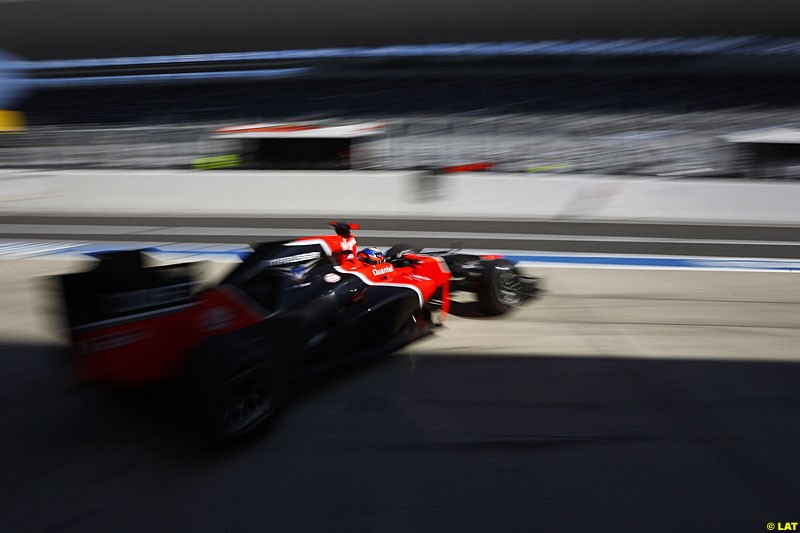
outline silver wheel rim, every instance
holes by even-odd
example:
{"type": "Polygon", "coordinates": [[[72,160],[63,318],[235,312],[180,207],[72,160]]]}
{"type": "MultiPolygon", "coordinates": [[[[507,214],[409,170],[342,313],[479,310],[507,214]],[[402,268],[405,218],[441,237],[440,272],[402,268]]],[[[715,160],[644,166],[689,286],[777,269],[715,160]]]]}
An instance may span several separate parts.
{"type": "Polygon", "coordinates": [[[272,411],[274,406],[270,392],[266,387],[252,384],[237,392],[217,411],[216,416],[218,423],[225,434],[238,434],[250,428],[260,420],[266,417],[272,411]]]}
{"type": "Polygon", "coordinates": [[[520,303],[521,299],[521,292],[522,285],[515,273],[509,269],[505,269],[500,272],[498,280],[498,299],[503,305],[510,306],[514,306],[520,303]]]}

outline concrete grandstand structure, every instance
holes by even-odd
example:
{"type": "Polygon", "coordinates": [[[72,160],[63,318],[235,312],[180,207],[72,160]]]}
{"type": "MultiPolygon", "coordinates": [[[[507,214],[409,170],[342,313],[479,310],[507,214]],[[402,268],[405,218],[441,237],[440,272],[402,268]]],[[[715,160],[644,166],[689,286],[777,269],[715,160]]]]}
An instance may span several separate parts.
{"type": "Polygon", "coordinates": [[[5,137],[0,146],[1,165],[185,166],[194,158],[214,155],[204,136],[209,128],[252,120],[345,119],[392,121],[392,144],[371,164],[393,168],[454,162],[490,155],[511,170],[540,169],[638,173],[698,172],[709,167],[726,176],[740,172],[718,136],[753,127],[795,126],[794,107],[800,94],[796,60],[800,51],[795,22],[800,11],[795,2],[742,3],[678,0],[667,3],[571,0],[545,4],[516,0],[495,1],[410,0],[394,6],[360,0],[338,3],[259,2],[255,0],[110,2],[39,0],[0,0],[0,48],[14,55],[0,60],[0,109],[24,108],[30,128],[26,138],[5,137]],[[157,135],[141,135],[157,124],[157,135]],[[28,85],[27,97],[21,90],[20,78],[28,85]]]}
{"type": "Polygon", "coordinates": [[[261,52],[28,61],[11,62],[33,89],[22,104],[31,127],[25,139],[6,139],[0,147],[0,163],[9,166],[132,166],[137,168],[186,167],[196,158],[216,155],[223,145],[208,145],[206,136],[213,128],[245,122],[313,119],[330,121],[375,120],[390,123],[388,145],[360,167],[391,168],[452,165],[477,160],[492,160],[499,170],[568,171],[621,174],[738,176],[750,171],[720,136],[754,128],[799,125],[795,106],[800,94],[800,74],[795,67],[800,41],[788,38],[740,37],[728,38],[596,39],[449,45],[420,45],[281,50],[261,52]]]}

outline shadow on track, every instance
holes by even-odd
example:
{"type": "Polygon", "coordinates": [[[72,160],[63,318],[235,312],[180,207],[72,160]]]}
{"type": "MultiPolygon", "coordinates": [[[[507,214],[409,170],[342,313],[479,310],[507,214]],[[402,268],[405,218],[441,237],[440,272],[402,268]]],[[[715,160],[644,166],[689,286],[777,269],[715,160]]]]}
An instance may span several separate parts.
{"type": "Polygon", "coordinates": [[[452,300],[450,306],[450,311],[453,315],[464,318],[487,318],[486,314],[480,307],[477,301],[464,301],[466,302],[452,300]]]}
{"type": "Polygon", "coordinates": [[[62,361],[63,351],[48,345],[0,345],[1,447],[7,461],[0,496],[0,512],[7,530],[135,531],[144,529],[207,531],[436,531],[703,531],[764,530],[767,522],[796,521],[800,468],[796,445],[800,436],[800,364],[784,363],[549,357],[532,353],[530,357],[397,355],[337,373],[304,389],[280,425],[266,439],[235,454],[216,454],[195,435],[119,395],[73,385],[62,361]]]}

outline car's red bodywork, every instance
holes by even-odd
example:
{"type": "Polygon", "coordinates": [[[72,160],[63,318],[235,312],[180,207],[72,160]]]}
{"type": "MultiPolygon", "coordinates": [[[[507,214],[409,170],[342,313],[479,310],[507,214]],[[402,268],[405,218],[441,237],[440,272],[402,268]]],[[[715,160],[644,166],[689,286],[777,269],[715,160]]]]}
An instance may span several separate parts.
{"type": "MultiPolygon", "coordinates": [[[[81,381],[137,387],[156,384],[170,380],[178,375],[195,347],[210,336],[233,332],[268,318],[270,313],[258,305],[235,286],[223,284],[205,290],[179,305],[167,306],[160,309],[97,322],[72,329],[72,341],[78,376],[81,381]]],[[[396,266],[388,262],[372,265],[362,263],[357,259],[355,238],[346,239],[336,234],[300,239],[289,244],[315,243],[321,245],[335,265],[336,272],[357,275],[366,285],[386,285],[413,288],[419,297],[420,309],[436,295],[441,302],[442,317],[448,312],[450,271],[442,258],[420,254],[406,254],[404,266],[396,266]]]]}

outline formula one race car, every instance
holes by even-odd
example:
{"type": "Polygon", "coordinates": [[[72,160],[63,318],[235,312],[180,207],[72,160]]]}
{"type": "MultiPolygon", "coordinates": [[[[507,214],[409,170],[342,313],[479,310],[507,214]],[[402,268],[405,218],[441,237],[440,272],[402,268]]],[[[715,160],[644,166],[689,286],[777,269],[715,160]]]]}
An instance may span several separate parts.
{"type": "Polygon", "coordinates": [[[497,315],[517,305],[536,291],[536,279],[522,276],[511,263],[498,256],[481,256],[450,252],[421,253],[409,245],[394,245],[385,255],[375,248],[359,250],[351,231],[358,228],[353,224],[332,223],[337,234],[261,244],[218,285],[196,292],[189,264],[144,267],[142,250],[101,254],[94,270],[60,277],[78,375],[83,381],[137,388],[165,384],[177,389],[213,436],[225,441],[237,441],[261,434],[273,425],[286,402],[289,385],[297,379],[314,375],[344,362],[391,352],[431,332],[448,311],[451,289],[475,292],[486,314],[497,315]]]}

